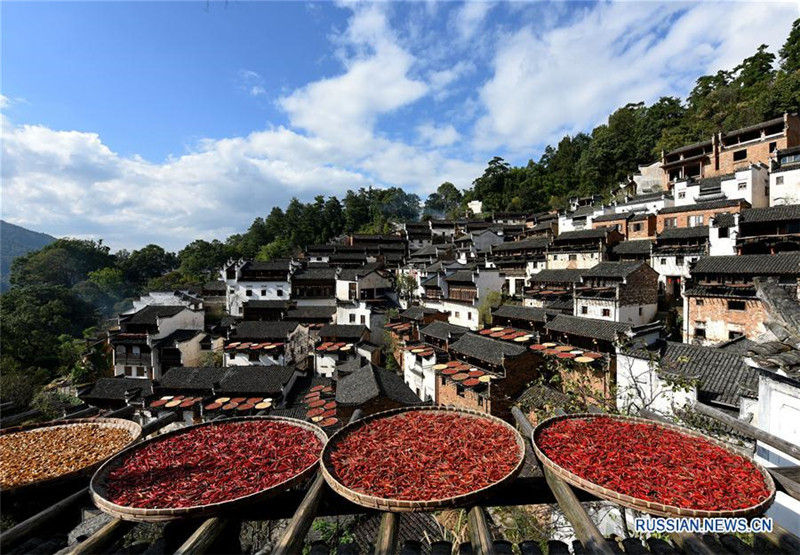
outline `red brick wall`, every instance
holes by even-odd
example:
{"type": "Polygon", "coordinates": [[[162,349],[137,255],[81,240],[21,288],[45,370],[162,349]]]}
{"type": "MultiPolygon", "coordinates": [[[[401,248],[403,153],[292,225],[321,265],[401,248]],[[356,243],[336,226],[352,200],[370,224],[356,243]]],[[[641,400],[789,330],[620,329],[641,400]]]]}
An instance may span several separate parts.
{"type": "MultiPolygon", "coordinates": [[[[759,299],[745,300],[745,310],[728,310],[728,298],[710,297],[689,297],[686,320],[688,324],[688,334],[687,341],[692,341],[695,336],[696,321],[705,321],[706,337],[706,343],[717,343],[729,340],[728,331],[734,330],[743,332],[747,338],[753,339],[763,332],[763,323],[766,318],[766,311],[759,299]],[[702,301],[702,306],[697,305],[698,300],[702,301]]],[[[729,300],[743,300],[733,298],[729,300]]]]}
{"type": "Polygon", "coordinates": [[[654,236],[656,231],[656,216],[652,214],[645,220],[633,222],[629,222],[627,226],[627,240],[646,239],[654,236]],[[641,224],[641,229],[638,231],[634,231],[634,224],[641,224]]]}
{"type": "Polygon", "coordinates": [[[748,168],[752,164],[759,163],[769,164],[770,153],[769,148],[769,144],[773,142],[777,143],[776,149],[782,149],[787,148],[787,138],[784,136],[770,139],[757,143],[751,143],[738,147],[735,146],[727,147],[719,153],[719,170],[714,170],[713,173],[709,173],[708,176],[723,175],[733,173],[737,170],[748,168]],[[737,161],[733,161],[733,153],[746,148],[746,159],[737,161]]]}
{"type": "Polygon", "coordinates": [[[667,218],[676,218],[677,222],[675,227],[684,228],[689,227],[688,222],[690,216],[703,215],[703,225],[709,225],[712,218],[717,214],[725,212],[734,213],[738,213],[742,210],[740,205],[708,210],[695,210],[677,213],[658,214],[656,218],[656,232],[660,233],[664,231],[665,227],[664,223],[667,218]]]}

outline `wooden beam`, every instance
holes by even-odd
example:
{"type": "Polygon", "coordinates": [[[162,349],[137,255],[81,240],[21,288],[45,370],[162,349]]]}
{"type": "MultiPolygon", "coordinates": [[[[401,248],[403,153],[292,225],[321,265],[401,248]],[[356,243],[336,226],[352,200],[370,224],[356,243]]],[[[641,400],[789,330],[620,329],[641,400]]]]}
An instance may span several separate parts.
{"type": "Polygon", "coordinates": [[[130,405],[129,405],[102,415],[102,417],[107,418],[114,418],[131,419],[135,412],[135,407],[130,405]]]}
{"type": "Polygon", "coordinates": [[[757,534],[776,547],[788,553],[800,553],[800,538],[799,538],[776,523],[773,523],[773,532],[768,532],[757,534]]]}
{"type": "Polygon", "coordinates": [[[79,491],[50,506],[46,509],[36,514],[8,529],[0,535],[0,547],[2,551],[7,552],[8,548],[26,537],[32,535],[67,510],[80,503],[86,500],[88,493],[88,488],[84,488],[79,491]]]}
{"type": "Polygon", "coordinates": [[[783,489],[786,494],[796,499],[800,500],[800,466],[793,466],[789,467],[780,467],[766,468],[773,478],[783,489]]]}
{"type": "Polygon", "coordinates": [[[100,410],[96,407],[90,406],[85,408],[66,415],[61,419],[66,420],[90,417],[96,415],[100,410]]]}
{"type": "Polygon", "coordinates": [[[472,550],[475,555],[491,555],[495,554],[492,537],[483,507],[475,506],[468,511],[468,525],[472,550]]]}
{"type": "Polygon", "coordinates": [[[230,522],[226,519],[214,517],[204,521],[195,531],[175,552],[176,555],[198,555],[207,553],[215,541],[230,522]]]}
{"type": "MultiPolygon", "coordinates": [[[[292,555],[301,551],[307,534],[317,513],[320,502],[325,491],[325,482],[322,473],[318,470],[313,481],[280,539],[272,551],[272,555],[292,555]]],[[[353,422],[361,418],[363,413],[361,409],[356,409],[348,422],[353,422]]],[[[266,555],[266,550],[260,550],[257,555],[266,555]]]]}
{"type": "Polygon", "coordinates": [[[170,412],[147,424],[142,427],[142,431],[141,438],[145,438],[166,426],[179,420],[178,412],[170,412]]]}
{"type": "Polygon", "coordinates": [[[382,515],[377,537],[375,543],[374,555],[391,555],[395,553],[394,546],[399,525],[399,514],[385,511],[382,515]]]}
{"type": "Polygon", "coordinates": [[[790,442],[771,434],[731,416],[719,410],[702,403],[696,403],[693,407],[695,411],[723,423],[746,436],[750,437],[781,451],[797,459],[800,459],[800,447],[790,442]]]}
{"type": "Polygon", "coordinates": [[[110,548],[130,530],[135,526],[135,522],[125,521],[115,517],[84,541],[76,545],[69,551],[69,555],[98,554],[108,552],[110,548]]]}

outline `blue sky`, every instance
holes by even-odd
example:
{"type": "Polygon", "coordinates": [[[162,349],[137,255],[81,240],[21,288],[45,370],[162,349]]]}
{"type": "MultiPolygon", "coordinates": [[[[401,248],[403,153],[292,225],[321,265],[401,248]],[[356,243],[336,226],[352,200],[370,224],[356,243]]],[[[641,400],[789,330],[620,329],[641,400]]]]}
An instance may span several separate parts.
{"type": "Polygon", "coordinates": [[[593,128],[617,107],[631,101],[653,101],[663,94],[685,95],[698,75],[734,65],[763,42],[777,52],[798,12],[798,3],[487,3],[304,3],[303,2],[178,2],[2,3],[2,70],[3,180],[3,219],[57,236],[102,237],[114,248],[135,248],[153,241],[176,250],[194,238],[220,238],[247,228],[252,219],[291,199],[344,193],[350,187],[398,185],[423,197],[446,179],[466,188],[495,153],[516,164],[538,158],[543,148],[566,134],[593,128]]]}

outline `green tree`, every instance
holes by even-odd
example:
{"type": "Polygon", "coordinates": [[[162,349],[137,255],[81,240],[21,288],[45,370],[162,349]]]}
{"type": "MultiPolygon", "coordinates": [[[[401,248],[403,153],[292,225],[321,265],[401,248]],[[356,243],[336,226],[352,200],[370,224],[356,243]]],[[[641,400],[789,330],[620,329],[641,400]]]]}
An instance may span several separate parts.
{"type": "Polygon", "coordinates": [[[143,248],[132,252],[122,259],[118,261],[118,266],[124,274],[124,279],[129,282],[139,285],[143,285],[150,279],[161,276],[177,268],[178,264],[178,257],[173,253],[165,251],[162,247],[154,244],[150,244],[143,248]]]}
{"type": "Polygon", "coordinates": [[[780,63],[780,67],[784,72],[791,73],[800,70],[800,17],[793,22],[791,31],[784,44],[779,52],[780,63]]]}
{"type": "Polygon", "coordinates": [[[115,259],[109,252],[109,248],[100,241],[71,239],[59,239],[37,251],[32,252],[17,258],[12,264],[10,281],[13,286],[46,285],[58,285],[70,287],[86,279],[90,272],[106,267],[114,265],[115,259]]]}
{"type": "Polygon", "coordinates": [[[222,266],[234,253],[229,245],[216,240],[210,242],[203,240],[195,240],[178,253],[178,258],[180,262],[180,269],[185,275],[199,280],[203,280],[215,277],[222,266]]]}

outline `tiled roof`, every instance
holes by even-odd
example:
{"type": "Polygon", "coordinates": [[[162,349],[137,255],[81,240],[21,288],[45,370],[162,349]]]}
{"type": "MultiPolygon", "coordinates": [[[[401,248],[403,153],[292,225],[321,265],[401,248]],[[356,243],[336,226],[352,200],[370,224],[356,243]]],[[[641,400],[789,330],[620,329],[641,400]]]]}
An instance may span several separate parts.
{"type": "Polygon", "coordinates": [[[751,223],[774,222],[800,220],[800,204],[792,204],[790,205],[781,205],[764,208],[754,208],[741,212],[739,223],[751,223]]]}
{"type": "Polygon", "coordinates": [[[751,276],[756,275],[777,275],[800,276],[800,253],[783,253],[785,254],[767,255],[756,254],[751,255],[711,256],[700,258],[692,269],[692,274],[722,274],[751,276]]]}
{"type": "Polygon", "coordinates": [[[640,261],[632,261],[616,262],[604,261],[585,271],[582,278],[610,278],[623,279],[647,263],[640,261]]]}
{"type": "Polygon", "coordinates": [[[680,228],[666,228],[658,235],[657,239],[660,240],[683,239],[700,238],[709,238],[709,226],[694,226],[696,227],[680,228]]]}
{"type": "Polygon", "coordinates": [[[175,367],[168,370],[159,383],[161,387],[170,389],[193,390],[211,390],[213,385],[221,380],[228,370],[226,367],[175,367]]]}
{"type": "Polygon", "coordinates": [[[655,215],[648,212],[640,212],[642,213],[637,213],[632,216],[631,215],[630,222],[644,221],[655,215]]]}
{"type": "Polygon", "coordinates": [[[564,333],[577,336],[602,340],[611,342],[615,341],[619,333],[628,333],[631,329],[631,325],[622,323],[590,318],[586,318],[566,315],[557,315],[553,320],[546,324],[546,329],[553,332],[564,333]]]}
{"type": "Polygon", "coordinates": [[[547,406],[554,408],[565,408],[569,405],[571,400],[570,396],[546,385],[536,384],[527,389],[517,398],[516,403],[527,407],[541,409],[547,406]]]}
{"type": "Polygon", "coordinates": [[[500,251],[534,249],[543,249],[547,247],[549,243],[549,239],[545,237],[534,237],[532,238],[525,239],[518,241],[509,241],[492,247],[492,251],[500,251]]]}
{"type": "Polygon", "coordinates": [[[757,371],[745,364],[741,355],[712,347],[705,347],[669,341],[664,341],[648,349],[639,349],[631,352],[635,357],[660,360],[658,371],[667,376],[679,376],[698,380],[698,389],[712,401],[737,407],[742,390],[749,391],[757,389],[758,381],[757,371]]]}
{"type": "Polygon", "coordinates": [[[336,274],[335,268],[328,266],[323,266],[321,267],[309,267],[295,273],[292,278],[292,282],[305,281],[319,281],[328,280],[332,281],[335,280],[336,274]]]}
{"type": "Polygon", "coordinates": [[[592,239],[598,239],[605,238],[609,230],[605,227],[601,227],[596,229],[589,229],[570,231],[560,233],[554,238],[553,243],[557,244],[575,240],[592,239]]]}
{"type": "Polygon", "coordinates": [[[437,339],[444,340],[453,339],[468,332],[468,328],[441,321],[435,321],[420,329],[420,334],[426,336],[433,337],[437,339]]]}
{"type": "Polygon", "coordinates": [[[585,205],[579,207],[574,211],[566,216],[570,218],[583,217],[589,215],[595,211],[595,207],[591,205],[585,205]]]}
{"type": "Polygon", "coordinates": [[[279,260],[267,261],[248,261],[243,264],[242,268],[242,272],[253,271],[288,271],[292,262],[288,259],[277,259],[279,260]]]}
{"type": "Polygon", "coordinates": [[[366,264],[358,268],[343,268],[339,273],[337,277],[338,279],[346,281],[356,281],[358,278],[363,277],[374,271],[378,270],[381,266],[381,262],[373,262],[375,263],[366,264]]]}
{"type": "Polygon", "coordinates": [[[586,270],[580,269],[544,269],[537,273],[530,276],[530,283],[578,283],[581,277],[586,270]]]}
{"type": "Polygon", "coordinates": [[[722,199],[724,200],[719,200],[679,206],[666,207],[659,210],[658,214],[668,214],[695,211],[711,210],[738,206],[741,205],[746,208],[749,208],[750,204],[746,201],[739,199],[722,199]]]}
{"type": "Polygon", "coordinates": [[[342,339],[350,339],[357,340],[361,338],[367,329],[366,326],[359,324],[327,324],[320,329],[320,337],[332,337],[342,339]]]}
{"type": "Polygon", "coordinates": [[[368,363],[359,369],[354,371],[350,374],[339,379],[337,383],[335,396],[336,402],[342,405],[357,406],[377,397],[382,396],[404,405],[414,405],[422,402],[403,380],[399,375],[383,368],[368,363]]]}
{"type": "Polygon", "coordinates": [[[226,373],[220,380],[220,387],[219,392],[223,393],[244,394],[257,394],[280,393],[285,385],[289,382],[295,371],[293,367],[273,365],[271,366],[234,366],[228,367],[226,373]]]}
{"type": "Polygon", "coordinates": [[[670,200],[672,197],[662,192],[657,192],[655,193],[645,194],[636,196],[631,198],[625,202],[617,204],[619,207],[644,203],[649,202],[660,200],[664,197],[670,200]]]}
{"type": "Polygon", "coordinates": [[[591,222],[609,222],[622,220],[626,220],[632,215],[628,211],[623,213],[613,213],[601,215],[593,218],[591,222]]]}
{"type": "Polygon", "coordinates": [[[417,305],[413,306],[412,305],[398,315],[411,320],[419,321],[423,320],[425,315],[437,314],[439,311],[435,309],[417,305]]]}
{"type": "Polygon", "coordinates": [[[161,346],[185,342],[196,337],[199,334],[203,333],[201,330],[196,330],[178,329],[165,336],[154,341],[154,346],[161,346]]]}
{"type": "Polygon", "coordinates": [[[231,338],[242,339],[284,339],[297,328],[298,322],[282,321],[243,321],[238,323],[231,333],[231,338]]]}
{"type": "Polygon", "coordinates": [[[479,335],[471,333],[463,334],[459,340],[451,344],[450,348],[454,353],[459,354],[497,365],[502,364],[504,357],[515,357],[521,355],[526,352],[526,348],[519,345],[489,338],[479,335]]]}
{"type": "Polygon", "coordinates": [[[152,394],[153,390],[153,384],[149,379],[139,378],[132,378],[121,376],[110,378],[99,378],[88,392],[80,397],[87,400],[124,400],[126,391],[130,390],[137,393],[139,397],[145,397],[152,394]]]}
{"type": "Polygon", "coordinates": [[[271,309],[285,309],[289,306],[290,302],[287,300],[249,300],[244,303],[244,308],[271,309]]]}
{"type": "Polygon", "coordinates": [[[473,274],[472,270],[458,270],[453,273],[445,277],[445,282],[459,282],[457,283],[466,282],[473,283],[473,274]]]}
{"type": "Polygon", "coordinates": [[[732,227],[735,223],[735,218],[734,214],[726,212],[722,212],[715,215],[712,220],[714,227],[721,228],[728,227],[732,227]]]}
{"type": "Polygon", "coordinates": [[[437,247],[433,245],[427,245],[415,251],[410,254],[411,257],[418,257],[437,256],[437,247]]]}
{"type": "Polygon", "coordinates": [[[149,305],[130,315],[124,316],[124,322],[129,324],[152,325],[156,324],[158,318],[166,318],[176,315],[188,307],[181,305],[176,306],[164,305],[149,305]]]}
{"type": "Polygon", "coordinates": [[[633,255],[637,254],[644,255],[649,255],[652,241],[648,239],[642,239],[638,240],[632,240],[622,241],[613,247],[613,251],[615,254],[622,255],[628,254],[633,255]]]}
{"type": "Polygon", "coordinates": [[[505,304],[500,306],[492,312],[492,315],[497,317],[508,318],[533,322],[545,322],[546,309],[542,308],[532,307],[527,307],[516,305],[505,304]]]}
{"type": "Polygon", "coordinates": [[[326,319],[330,320],[336,312],[336,306],[301,306],[287,311],[286,318],[288,320],[303,321],[307,319],[326,319]]]}

